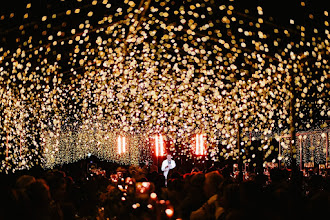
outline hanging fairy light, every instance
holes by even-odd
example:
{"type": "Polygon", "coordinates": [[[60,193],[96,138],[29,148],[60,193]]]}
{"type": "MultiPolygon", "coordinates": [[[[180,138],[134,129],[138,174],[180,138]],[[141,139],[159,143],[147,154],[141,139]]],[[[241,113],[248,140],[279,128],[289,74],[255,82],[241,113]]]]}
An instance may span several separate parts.
{"type": "Polygon", "coordinates": [[[118,154],[121,154],[126,152],[126,146],[125,137],[118,136],[117,142],[118,154]]]}
{"type": "MultiPolygon", "coordinates": [[[[46,161],[46,167],[78,160],[91,154],[106,160],[127,164],[133,161],[137,164],[141,149],[148,155],[151,144],[142,145],[144,134],[147,138],[156,130],[179,143],[180,152],[190,158],[195,152],[191,150],[190,137],[195,134],[196,127],[200,127],[207,136],[208,152],[212,160],[231,157],[237,158],[240,152],[235,147],[237,118],[244,119],[242,133],[256,132],[262,137],[273,134],[278,127],[282,134],[287,134],[290,117],[288,109],[291,73],[298,88],[296,102],[297,130],[308,129],[319,123],[315,118],[327,118],[330,114],[328,100],[329,88],[327,84],[329,40],[328,11],[324,11],[322,16],[309,15],[309,19],[319,19],[310,26],[303,26],[290,19],[290,25],[296,25],[297,30],[293,31],[279,25],[271,29],[272,22],[266,22],[262,6],[258,6],[247,18],[232,0],[229,5],[217,1],[206,1],[202,4],[191,1],[147,1],[140,6],[132,1],[124,1],[120,4],[111,4],[117,1],[94,1],[82,10],[62,1],[49,5],[61,8],[64,13],[42,15],[35,17],[28,14],[35,6],[29,3],[24,10],[0,14],[1,28],[6,29],[10,24],[18,23],[20,27],[14,27],[3,36],[0,53],[0,173],[29,168],[42,161],[46,161]],[[86,128],[76,131],[74,135],[64,134],[60,131],[69,115],[77,123],[86,124],[86,128]],[[126,131],[126,156],[118,155],[117,135],[108,132],[115,129],[126,131]],[[108,126],[101,131],[98,127],[94,130],[87,129],[91,121],[105,121],[108,126]],[[46,146],[40,144],[40,131],[55,130],[56,136],[46,136],[46,146]],[[79,15],[78,21],[67,26],[67,18],[79,15]],[[228,147],[220,151],[217,146],[218,136],[221,136],[221,144],[228,147]],[[16,44],[4,43],[12,37],[16,37],[16,44]],[[62,24],[61,32],[53,27],[62,24]],[[97,13],[101,7],[108,13],[97,13]],[[223,34],[224,24],[229,34],[223,34]],[[23,131],[22,144],[18,140],[23,131]],[[16,157],[22,149],[22,157],[16,157]],[[134,132],[134,136],[127,133],[134,132]]],[[[269,138],[259,150],[267,150],[265,157],[278,148],[269,148],[269,138]]],[[[157,156],[162,154],[158,147],[164,147],[162,137],[157,138],[157,156]]],[[[290,155],[286,144],[280,157],[286,160],[290,155]]],[[[320,152],[323,141],[318,138],[315,145],[320,152]]],[[[314,158],[325,159],[322,152],[314,158]]],[[[323,122],[321,129],[329,125],[323,122]]],[[[308,149],[311,155],[315,150],[308,149]]]]}
{"type": "Polygon", "coordinates": [[[156,135],[155,138],[155,150],[157,158],[159,156],[164,156],[164,143],[163,136],[161,135],[156,135]]]}

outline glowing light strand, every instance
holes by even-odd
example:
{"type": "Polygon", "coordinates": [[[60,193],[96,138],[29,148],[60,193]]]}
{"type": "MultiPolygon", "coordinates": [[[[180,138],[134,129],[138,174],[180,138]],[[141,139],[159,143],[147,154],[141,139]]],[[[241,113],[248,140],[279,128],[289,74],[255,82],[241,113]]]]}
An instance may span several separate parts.
{"type": "Polygon", "coordinates": [[[198,155],[205,155],[204,137],[203,134],[197,134],[196,137],[196,145],[195,154],[198,155]]]}
{"type": "Polygon", "coordinates": [[[163,135],[156,135],[155,138],[155,150],[157,158],[159,156],[164,156],[164,142],[163,135]]]}
{"type": "Polygon", "coordinates": [[[126,141],[125,137],[118,136],[117,142],[118,154],[121,154],[126,152],[126,141]]]}

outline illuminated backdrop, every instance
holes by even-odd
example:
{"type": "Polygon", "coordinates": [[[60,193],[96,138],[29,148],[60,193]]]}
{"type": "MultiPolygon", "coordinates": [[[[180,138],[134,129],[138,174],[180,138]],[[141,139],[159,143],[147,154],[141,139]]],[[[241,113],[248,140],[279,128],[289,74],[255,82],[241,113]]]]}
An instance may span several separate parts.
{"type": "Polygon", "coordinates": [[[297,24],[293,17],[284,25],[276,24],[276,19],[268,17],[260,5],[253,5],[244,9],[239,1],[188,0],[184,1],[157,0],[121,1],[100,0],[80,1],[53,1],[43,3],[31,1],[23,6],[19,2],[13,11],[5,11],[0,16],[2,43],[0,47],[0,123],[1,171],[9,172],[30,167],[41,163],[51,167],[56,159],[61,163],[75,161],[91,153],[105,159],[126,163],[123,157],[116,159],[115,146],[117,135],[126,134],[130,148],[141,148],[138,141],[146,138],[133,138],[139,135],[146,137],[157,134],[163,134],[176,143],[180,143],[182,155],[191,155],[192,137],[197,134],[205,134],[208,153],[214,161],[221,157],[238,157],[236,138],[239,125],[242,129],[242,145],[245,149],[243,159],[249,161],[248,154],[251,142],[246,134],[257,132],[263,140],[261,149],[266,150],[266,156],[276,148],[270,145],[271,138],[262,138],[279,131],[286,135],[291,120],[289,108],[291,100],[295,96],[296,129],[311,129],[316,125],[322,128],[327,126],[324,119],[329,117],[329,33],[328,11],[322,10],[315,14],[307,11],[305,2],[297,3],[297,10],[302,10],[306,22],[297,24]],[[219,136],[226,149],[219,149],[217,143],[219,136]],[[76,131],[71,134],[64,128],[69,125],[76,131]],[[73,135],[82,136],[76,139],[73,135]]]}

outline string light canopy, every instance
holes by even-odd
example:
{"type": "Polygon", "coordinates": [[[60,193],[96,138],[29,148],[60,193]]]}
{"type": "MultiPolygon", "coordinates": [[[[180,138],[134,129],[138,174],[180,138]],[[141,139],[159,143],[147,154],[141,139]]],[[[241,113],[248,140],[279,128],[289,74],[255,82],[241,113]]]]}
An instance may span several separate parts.
{"type": "MultiPolygon", "coordinates": [[[[31,1],[27,3],[23,1],[10,1],[15,7],[0,10],[0,21],[0,122],[1,172],[13,172],[19,169],[27,169],[48,159],[45,144],[49,136],[58,137],[62,134],[63,128],[69,124],[77,130],[77,134],[87,134],[90,128],[114,133],[121,132],[148,136],[156,132],[161,133],[180,144],[183,153],[190,153],[190,137],[202,131],[208,136],[208,150],[213,160],[230,157],[237,158],[240,153],[236,147],[237,120],[242,123],[242,134],[258,132],[265,136],[278,129],[287,134],[292,119],[288,108],[294,98],[295,124],[296,129],[312,128],[317,122],[322,128],[328,125],[322,121],[329,116],[329,33],[328,11],[322,9],[314,13],[307,10],[308,3],[300,2],[296,8],[307,22],[301,23],[293,18],[284,23],[277,23],[261,5],[245,5],[240,1],[189,0],[185,1],[155,0],[136,0],[112,1],[108,0],[72,1],[31,1]],[[222,137],[221,143],[226,146],[227,153],[217,147],[218,136],[222,137]]],[[[109,149],[100,148],[95,154],[104,155],[109,149]]],[[[71,156],[76,159],[84,155],[83,151],[71,156]]],[[[248,139],[243,138],[244,146],[250,147],[248,139]]],[[[263,146],[270,146],[270,139],[263,141],[263,146]]]]}

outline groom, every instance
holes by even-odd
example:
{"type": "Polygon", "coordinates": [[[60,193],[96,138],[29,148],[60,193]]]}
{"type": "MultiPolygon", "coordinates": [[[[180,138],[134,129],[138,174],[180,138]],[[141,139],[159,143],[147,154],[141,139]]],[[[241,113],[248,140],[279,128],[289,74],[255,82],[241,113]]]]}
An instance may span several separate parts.
{"type": "Polygon", "coordinates": [[[170,153],[167,154],[167,159],[165,159],[162,163],[161,169],[163,172],[165,179],[165,186],[167,186],[167,180],[168,174],[170,170],[176,167],[176,164],[174,160],[172,160],[172,157],[170,153]]]}

